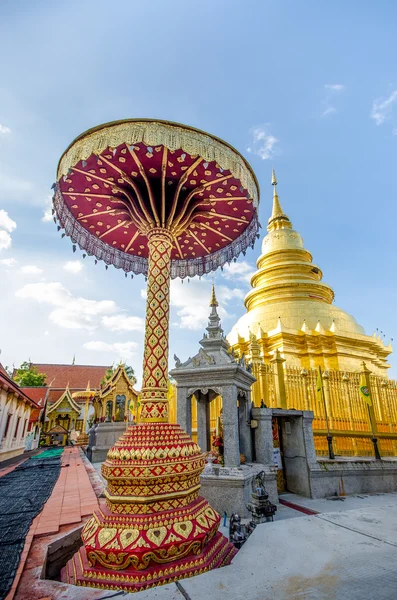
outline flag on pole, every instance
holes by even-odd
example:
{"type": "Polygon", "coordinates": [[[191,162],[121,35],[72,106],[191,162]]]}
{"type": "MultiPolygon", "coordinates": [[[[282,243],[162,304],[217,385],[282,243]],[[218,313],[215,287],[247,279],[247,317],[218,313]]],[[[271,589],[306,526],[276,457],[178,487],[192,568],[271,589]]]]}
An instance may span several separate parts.
{"type": "Polygon", "coordinates": [[[368,405],[368,406],[372,406],[372,402],[369,389],[368,388],[366,383],[366,379],[364,373],[360,373],[360,385],[359,389],[360,393],[361,396],[368,405]]]}
{"type": "Polygon", "coordinates": [[[321,374],[321,369],[322,368],[318,367],[318,372],[316,386],[316,394],[317,400],[318,402],[322,402],[323,398],[322,394],[323,386],[323,382],[321,374]]]}

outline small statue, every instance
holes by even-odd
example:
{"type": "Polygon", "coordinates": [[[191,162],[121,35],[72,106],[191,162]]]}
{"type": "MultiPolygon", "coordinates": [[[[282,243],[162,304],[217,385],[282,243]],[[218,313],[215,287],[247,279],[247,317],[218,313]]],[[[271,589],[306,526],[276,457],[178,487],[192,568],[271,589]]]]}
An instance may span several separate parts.
{"type": "Polygon", "coordinates": [[[116,398],[116,406],[115,421],[119,422],[124,420],[125,412],[125,396],[123,395],[118,395],[116,398]]]}
{"type": "Polygon", "coordinates": [[[108,401],[106,407],[106,415],[105,422],[110,422],[112,421],[112,417],[113,405],[112,401],[108,401]]]}
{"type": "Polygon", "coordinates": [[[242,532],[241,518],[237,513],[233,513],[230,518],[229,527],[229,540],[236,548],[240,549],[246,540],[246,535],[242,532]]]}
{"type": "Polygon", "coordinates": [[[252,490],[260,496],[267,495],[266,493],[265,484],[265,471],[261,471],[253,478],[252,483],[252,490]]]}
{"type": "Polygon", "coordinates": [[[267,408],[267,407],[263,399],[261,399],[260,409],[261,408],[267,408]]]}

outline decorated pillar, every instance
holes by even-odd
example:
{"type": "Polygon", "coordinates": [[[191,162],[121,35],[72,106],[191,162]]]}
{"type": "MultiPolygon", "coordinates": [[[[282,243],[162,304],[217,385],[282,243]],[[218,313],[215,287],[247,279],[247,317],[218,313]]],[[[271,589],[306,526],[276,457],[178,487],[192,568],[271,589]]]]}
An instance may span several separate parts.
{"type": "Polygon", "coordinates": [[[148,246],[149,250],[148,267],[148,277],[146,311],[144,355],[143,364],[142,406],[140,416],[141,422],[168,422],[168,356],[169,334],[169,310],[171,254],[173,239],[170,233],[166,229],[154,228],[148,234],[148,246]]]}
{"type": "Polygon", "coordinates": [[[276,406],[283,409],[287,409],[287,402],[286,395],[285,380],[283,364],[285,360],[281,355],[277,348],[274,358],[270,362],[274,364],[275,372],[275,377],[276,399],[276,406]]]}
{"type": "Polygon", "coordinates": [[[334,425],[333,411],[332,410],[330,394],[329,377],[329,373],[326,371],[324,371],[322,376],[323,382],[324,395],[324,399],[328,416],[329,424],[330,429],[332,430],[334,425]]]}
{"type": "Polygon", "coordinates": [[[185,432],[186,431],[189,436],[191,436],[192,428],[192,407],[191,409],[192,402],[191,395],[188,394],[188,388],[182,387],[177,386],[176,390],[177,398],[177,422],[185,432]]]}
{"type": "Polygon", "coordinates": [[[308,390],[308,370],[303,368],[300,373],[301,376],[303,380],[304,396],[304,404],[305,406],[304,410],[309,411],[310,409],[309,397],[308,390]]]}
{"type": "MultiPolygon", "coordinates": [[[[347,373],[345,373],[342,378],[342,380],[345,384],[346,391],[347,405],[348,414],[349,420],[349,427],[351,431],[354,431],[353,417],[351,399],[349,384],[350,379],[347,373]]],[[[358,456],[359,454],[357,447],[357,440],[353,436],[352,441],[354,456],[358,456]]]]}

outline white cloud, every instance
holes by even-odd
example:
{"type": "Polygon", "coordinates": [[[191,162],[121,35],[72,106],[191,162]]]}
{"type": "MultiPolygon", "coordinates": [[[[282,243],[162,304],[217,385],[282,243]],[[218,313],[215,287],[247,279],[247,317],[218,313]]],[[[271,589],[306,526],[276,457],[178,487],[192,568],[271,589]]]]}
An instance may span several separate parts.
{"type": "Polygon", "coordinates": [[[0,251],[3,250],[8,249],[11,245],[12,242],[10,234],[6,231],[2,230],[0,230],[0,251]]]}
{"type": "Polygon", "coordinates": [[[76,274],[81,272],[84,268],[82,263],[77,260],[73,260],[75,261],[69,261],[64,264],[63,267],[64,270],[70,273],[76,274]]]}
{"type": "Polygon", "coordinates": [[[130,359],[136,355],[136,350],[139,345],[135,342],[112,343],[112,344],[106,342],[100,341],[90,341],[83,344],[83,348],[94,351],[99,352],[105,352],[117,354],[119,355],[121,359],[130,359]]]}
{"type": "Polygon", "coordinates": [[[255,154],[263,160],[271,159],[275,154],[274,145],[280,141],[268,130],[269,124],[265,124],[264,126],[258,126],[251,129],[250,132],[252,139],[250,146],[247,149],[248,152],[255,154]]]}
{"type": "Polygon", "coordinates": [[[8,127],[4,125],[0,124],[0,134],[9,134],[11,133],[11,129],[8,127]]]}
{"type": "Polygon", "coordinates": [[[343,91],[345,88],[346,87],[342,84],[325,84],[324,87],[326,90],[335,91],[343,91]]]}
{"type": "Polygon", "coordinates": [[[0,209],[0,251],[7,249],[11,246],[12,240],[10,234],[14,231],[17,226],[15,222],[10,218],[8,214],[4,209],[0,209]]]}
{"type": "Polygon", "coordinates": [[[16,291],[15,296],[22,299],[31,300],[54,307],[49,314],[49,319],[55,324],[61,327],[69,329],[85,329],[91,331],[96,329],[102,316],[112,314],[118,311],[118,307],[114,301],[108,300],[99,301],[86,299],[81,297],[75,297],[59,282],[46,283],[46,282],[27,284],[20,289],[16,291]]]}
{"type": "Polygon", "coordinates": [[[382,98],[379,98],[374,101],[370,115],[370,116],[375,122],[378,126],[384,123],[385,121],[389,121],[392,117],[392,111],[394,103],[397,101],[397,90],[394,90],[386,99],[382,98]]]}
{"type": "Polygon", "coordinates": [[[325,84],[324,87],[325,93],[325,98],[323,102],[324,109],[321,116],[325,117],[329,115],[337,112],[337,110],[333,103],[337,95],[338,95],[345,90],[345,86],[342,84],[325,84]]]}
{"type": "Polygon", "coordinates": [[[0,259],[0,265],[8,267],[10,267],[14,266],[17,262],[15,258],[7,258],[3,259],[0,259]]]}
{"type": "Polygon", "coordinates": [[[40,268],[35,265],[26,265],[21,268],[21,272],[24,274],[33,275],[38,275],[42,273],[43,271],[44,270],[40,268]]]}
{"type": "MultiPolygon", "coordinates": [[[[186,280],[183,284],[178,280],[171,281],[171,306],[176,307],[179,321],[172,324],[178,327],[193,330],[203,330],[207,324],[210,311],[209,303],[211,296],[211,282],[203,280],[193,279],[188,283],[186,280]]],[[[226,286],[221,285],[216,287],[216,294],[219,304],[218,313],[222,320],[231,316],[226,310],[226,306],[231,300],[244,298],[244,292],[236,288],[233,289],[226,286]]]]}
{"type": "Polygon", "coordinates": [[[246,261],[241,261],[233,263],[226,264],[223,269],[223,275],[225,279],[229,280],[238,281],[249,282],[252,276],[255,272],[255,268],[246,261]]]}
{"type": "Polygon", "coordinates": [[[3,229],[10,233],[17,227],[16,222],[11,219],[6,211],[2,209],[0,209],[0,229],[3,229]]]}
{"type": "Polygon", "coordinates": [[[125,331],[144,331],[145,320],[143,318],[135,316],[127,316],[123,314],[117,314],[115,315],[102,317],[102,323],[104,326],[112,331],[118,332],[125,331]]]}
{"type": "Polygon", "coordinates": [[[46,200],[42,218],[41,220],[44,222],[48,222],[52,221],[53,217],[52,212],[52,197],[53,196],[49,195],[46,200]]]}

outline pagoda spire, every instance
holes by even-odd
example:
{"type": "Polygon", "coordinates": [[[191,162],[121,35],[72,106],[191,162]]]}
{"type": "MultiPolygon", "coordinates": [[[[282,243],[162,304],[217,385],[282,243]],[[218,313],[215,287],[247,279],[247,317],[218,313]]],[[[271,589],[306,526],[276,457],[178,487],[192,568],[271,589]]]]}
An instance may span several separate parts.
{"type": "Polygon", "coordinates": [[[272,172],[273,200],[273,204],[271,217],[269,219],[267,228],[269,232],[278,229],[288,228],[291,229],[292,225],[287,215],[283,211],[279,199],[277,192],[277,184],[278,184],[274,168],[273,167],[272,172]]]}
{"type": "Polygon", "coordinates": [[[216,298],[215,289],[214,283],[212,283],[212,289],[211,300],[209,306],[212,307],[217,307],[219,306],[218,302],[216,298]]]}
{"type": "Polygon", "coordinates": [[[208,326],[206,329],[210,338],[223,338],[223,331],[220,325],[220,318],[217,311],[217,307],[219,306],[216,296],[214,282],[212,286],[211,300],[210,301],[211,312],[209,316],[208,326]]]}

